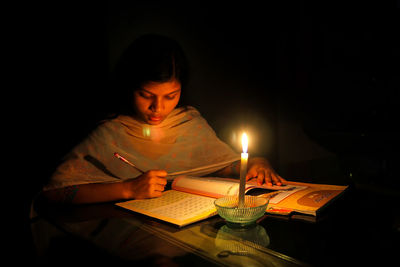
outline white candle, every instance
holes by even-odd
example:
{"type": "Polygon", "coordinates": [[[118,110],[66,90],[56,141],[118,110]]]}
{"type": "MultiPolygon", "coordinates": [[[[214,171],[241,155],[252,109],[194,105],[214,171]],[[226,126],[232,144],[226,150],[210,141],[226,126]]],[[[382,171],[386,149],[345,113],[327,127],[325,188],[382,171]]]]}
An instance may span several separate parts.
{"type": "Polygon", "coordinates": [[[246,179],[247,169],[248,155],[247,151],[248,145],[248,139],[246,134],[244,133],[242,136],[242,145],[243,153],[241,153],[240,177],[239,194],[239,198],[238,207],[242,209],[245,205],[245,189],[246,179]]]}

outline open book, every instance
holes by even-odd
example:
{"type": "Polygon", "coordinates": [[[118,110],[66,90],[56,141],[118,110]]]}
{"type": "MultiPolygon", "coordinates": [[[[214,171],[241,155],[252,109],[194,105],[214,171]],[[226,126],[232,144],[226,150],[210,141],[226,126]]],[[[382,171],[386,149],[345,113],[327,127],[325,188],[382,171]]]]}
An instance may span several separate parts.
{"type": "MultiPolygon", "coordinates": [[[[215,199],[229,195],[238,195],[239,189],[239,179],[211,177],[196,177],[183,175],[175,178],[172,184],[171,189],[164,192],[161,197],[157,198],[138,200],[133,200],[117,203],[118,206],[177,225],[181,227],[207,218],[217,214],[214,204],[215,199]]],[[[267,208],[267,212],[282,214],[288,214],[294,211],[302,213],[316,216],[318,210],[320,209],[346,189],[346,186],[321,185],[291,182],[283,186],[279,186],[257,185],[257,181],[254,179],[247,182],[245,192],[247,194],[270,198],[269,204],[267,208]]]]}

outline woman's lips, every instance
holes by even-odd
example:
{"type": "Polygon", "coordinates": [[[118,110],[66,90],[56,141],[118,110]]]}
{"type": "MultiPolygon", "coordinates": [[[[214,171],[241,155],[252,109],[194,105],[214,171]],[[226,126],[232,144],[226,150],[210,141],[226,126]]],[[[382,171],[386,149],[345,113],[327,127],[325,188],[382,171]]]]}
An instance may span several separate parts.
{"type": "Polygon", "coordinates": [[[154,116],[150,115],[149,117],[150,121],[157,122],[162,120],[162,117],[160,116],[154,116]]]}

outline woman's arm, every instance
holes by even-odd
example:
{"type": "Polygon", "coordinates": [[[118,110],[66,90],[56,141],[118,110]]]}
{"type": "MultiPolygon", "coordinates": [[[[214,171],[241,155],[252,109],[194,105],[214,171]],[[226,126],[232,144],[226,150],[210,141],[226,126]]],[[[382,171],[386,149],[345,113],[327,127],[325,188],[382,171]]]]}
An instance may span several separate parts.
{"type": "Polygon", "coordinates": [[[239,177],[240,171],[240,160],[238,161],[236,161],[224,168],[210,175],[211,176],[224,177],[228,177],[232,178],[235,177],[239,177]]]}
{"type": "Polygon", "coordinates": [[[166,178],[167,172],[163,170],[151,170],[136,178],[116,183],[98,183],[75,185],[43,192],[45,197],[52,202],[59,203],[83,204],[116,201],[120,200],[137,199],[159,197],[164,190],[164,188],[167,183],[166,178]]]}
{"type": "Polygon", "coordinates": [[[69,186],[62,188],[55,189],[43,192],[43,195],[50,201],[56,203],[61,203],[84,204],[89,203],[108,202],[110,201],[126,199],[124,195],[125,187],[124,182],[119,182],[117,183],[96,183],[76,185],[69,186]]]}

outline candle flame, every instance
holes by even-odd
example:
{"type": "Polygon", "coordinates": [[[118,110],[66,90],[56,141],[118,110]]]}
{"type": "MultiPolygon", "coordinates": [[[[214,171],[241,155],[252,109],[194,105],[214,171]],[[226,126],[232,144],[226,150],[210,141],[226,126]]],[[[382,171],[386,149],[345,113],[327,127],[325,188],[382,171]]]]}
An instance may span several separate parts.
{"type": "Polygon", "coordinates": [[[243,153],[247,153],[248,147],[248,138],[246,134],[247,133],[243,133],[242,136],[242,143],[243,153]]]}

